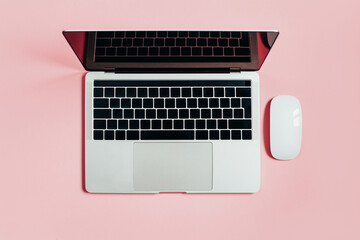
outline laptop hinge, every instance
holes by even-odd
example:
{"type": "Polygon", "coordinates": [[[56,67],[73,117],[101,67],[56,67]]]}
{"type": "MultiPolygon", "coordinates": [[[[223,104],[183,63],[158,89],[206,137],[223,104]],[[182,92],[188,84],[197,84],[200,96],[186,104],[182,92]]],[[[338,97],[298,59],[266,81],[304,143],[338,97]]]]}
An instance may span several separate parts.
{"type": "Polygon", "coordinates": [[[239,72],[237,73],[241,72],[241,69],[240,68],[230,68],[230,72],[239,72]]]}
{"type": "Polygon", "coordinates": [[[126,73],[231,73],[230,68],[117,68],[113,69],[104,69],[105,72],[126,73]]]}

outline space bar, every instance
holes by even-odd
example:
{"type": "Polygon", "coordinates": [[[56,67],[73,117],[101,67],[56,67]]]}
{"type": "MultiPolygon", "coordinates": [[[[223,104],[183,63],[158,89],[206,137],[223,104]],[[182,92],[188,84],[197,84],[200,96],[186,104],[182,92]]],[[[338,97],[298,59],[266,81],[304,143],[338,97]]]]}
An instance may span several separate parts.
{"type": "Polygon", "coordinates": [[[194,140],[194,131],[141,131],[141,140],[194,140]]]}

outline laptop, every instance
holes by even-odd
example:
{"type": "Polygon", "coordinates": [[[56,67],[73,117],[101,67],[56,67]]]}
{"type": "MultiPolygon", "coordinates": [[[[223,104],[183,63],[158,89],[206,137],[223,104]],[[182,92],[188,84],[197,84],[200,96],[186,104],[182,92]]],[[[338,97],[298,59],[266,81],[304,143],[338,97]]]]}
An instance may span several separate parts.
{"type": "Polygon", "coordinates": [[[66,39],[87,72],[85,79],[85,115],[84,119],[85,169],[85,190],[91,193],[149,193],[172,192],[199,193],[254,193],[260,189],[260,143],[259,78],[257,73],[278,36],[278,31],[198,30],[126,30],[82,31],[73,30],[62,32],[66,39]]]}

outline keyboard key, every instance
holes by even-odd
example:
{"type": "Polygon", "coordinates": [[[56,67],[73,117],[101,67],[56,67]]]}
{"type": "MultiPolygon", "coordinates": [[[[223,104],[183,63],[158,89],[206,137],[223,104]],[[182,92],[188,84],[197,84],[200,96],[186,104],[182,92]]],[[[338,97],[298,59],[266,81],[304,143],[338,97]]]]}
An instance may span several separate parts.
{"type": "Polygon", "coordinates": [[[147,89],[145,88],[138,88],[138,97],[147,97],[147,89]]]}
{"type": "Polygon", "coordinates": [[[230,32],[221,32],[221,38],[229,38],[230,36],[230,32]]]}
{"type": "Polygon", "coordinates": [[[125,97],[125,88],[116,88],[116,97],[125,97]]]}
{"type": "Polygon", "coordinates": [[[233,119],[235,120],[229,120],[229,129],[251,129],[251,120],[237,120],[233,119]]]}
{"type": "Polygon", "coordinates": [[[143,109],[136,109],[135,112],[135,117],[136,119],[140,119],[145,118],[145,110],[143,109]]]}
{"type": "Polygon", "coordinates": [[[234,97],[235,95],[235,89],[233,88],[225,88],[225,96],[228,97],[234,97]]]}
{"type": "Polygon", "coordinates": [[[197,106],[197,100],[195,99],[187,99],[187,108],[196,108],[197,106]]]}
{"type": "Polygon", "coordinates": [[[142,108],[142,100],[140,99],[132,99],[132,108],[142,108]]]}
{"type": "Polygon", "coordinates": [[[207,120],[207,129],[216,129],[216,120],[207,120]]]}
{"type": "Polygon", "coordinates": [[[93,124],[93,128],[96,129],[106,129],[106,120],[94,120],[93,124]]]}
{"type": "Polygon", "coordinates": [[[232,98],[231,101],[231,107],[234,108],[239,108],[240,106],[240,99],[238,98],[232,98]]]}
{"type": "Polygon", "coordinates": [[[249,46],[249,34],[247,32],[243,32],[242,35],[242,37],[240,41],[240,46],[247,47],[249,46]]]}
{"type": "Polygon", "coordinates": [[[232,109],[223,109],[223,118],[232,118],[232,109]]]}
{"type": "Polygon", "coordinates": [[[249,130],[243,130],[242,133],[243,139],[246,140],[251,140],[252,138],[252,132],[249,130]]]}
{"type": "Polygon", "coordinates": [[[177,31],[170,31],[166,34],[168,34],[168,37],[177,37],[177,31]]]}
{"type": "Polygon", "coordinates": [[[236,88],[236,96],[239,97],[251,97],[251,89],[249,88],[236,88]]]}
{"type": "Polygon", "coordinates": [[[197,41],[197,46],[207,46],[207,40],[204,38],[198,38],[197,41]]]}
{"type": "Polygon", "coordinates": [[[110,99],[110,108],[119,108],[120,106],[120,99],[110,99]]]}
{"type": "Polygon", "coordinates": [[[187,47],[182,47],[181,50],[181,55],[187,56],[185,55],[191,55],[191,48],[187,47]]]}
{"type": "Polygon", "coordinates": [[[209,37],[209,32],[200,32],[200,37],[209,37]]]}
{"type": "Polygon", "coordinates": [[[240,140],[241,138],[241,131],[239,130],[232,130],[231,133],[231,138],[235,140],[240,140]]]}
{"type": "Polygon", "coordinates": [[[204,97],[213,97],[213,88],[204,88],[204,97]]]}
{"type": "Polygon", "coordinates": [[[156,88],[149,88],[149,96],[152,97],[158,97],[158,89],[156,88]]]}
{"type": "Polygon", "coordinates": [[[105,140],[114,140],[114,131],[108,130],[106,130],[105,133],[105,140]]]}
{"type": "Polygon", "coordinates": [[[230,107],[230,102],[228,98],[221,98],[220,101],[220,107],[222,108],[226,108],[230,107]]]}
{"type": "Polygon", "coordinates": [[[153,99],[143,99],[143,107],[146,108],[153,108],[153,99]]]}
{"type": "Polygon", "coordinates": [[[93,93],[94,97],[103,97],[103,88],[94,88],[94,95],[93,93]]]}
{"type": "Polygon", "coordinates": [[[211,130],[209,134],[210,135],[210,139],[213,140],[219,140],[219,131],[217,130],[211,130]]]}
{"type": "Polygon", "coordinates": [[[214,55],[223,56],[223,48],[217,47],[213,49],[213,51],[214,55]]]}
{"type": "Polygon", "coordinates": [[[146,118],[151,119],[152,118],[156,118],[156,110],[154,109],[147,109],[146,112],[146,118]]]}
{"type": "Polygon", "coordinates": [[[157,31],[157,36],[160,37],[167,37],[167,32],[165,31],[159,31],[158,33],[157,31]]]}
{"type": "Polygon", "coordinates": [[[192,48],[192,54],[195,55],[201,55],[202,53],[201,48],[199,47],[196,47],[192,48]]]}
{"type": "Polygon", "coordinates": [[[127,97],[136,97],[136,88],[127,88],[127,97]]]}
{"type": "Polygon", "coordinates": [[[230,46],[235,47],[239,46],[239,39],[229,39],[229,44],[230,46]]]}
{"type": "Polygon", "coordinates": [[[218,125],[218,129],[227,129],[227,120],[218,120],[217,125],[218,125]]]}
{"type": "Polygon", "coordinates": [[[165,41],[164,40],[163,38],[158,38],[156,39],[155,40],[155,46],[164,46],[165,41]]]}
{"type": "Polygon", "coordinates": [[[188,38],[187,41],[187,46],[196,46],[196,39],[192,38],[188,38]]]}
{"type": "Polygon", "coordinates": [[[171,88],[171,97],[180,97],[180,88],[171,88]]]}
{"type": "Polygon", "coordinates": [[[106,51],[106,55],[109,56],[114,56],[116,52],[116,48],[107,48],[106,51]]]}
{"type": "Polygon", "coordinates": [[[139,120],[130,120],[130,129],[139,129],[139,120]]]}
{"type": "Polygon", "coordinates": [[[117,129],[118,128],[117,123],[117,121],[115,120],[107,120],[107,129],[117,129]]]}
{"type": "Polygon", "coordinates": [[[155,102],[155,108],[164,108],[164,99],[156,99],[154,100],[155,102]]]}
{"type": "Polygon", "coordinates": [[[118,129],[128,129],[128,120],[119,120],[118,123],[118,129]]]}
{"type": "Polygon", "coordinates": [[[209,109],[201,109],[201,118],[211,118],[211,110],[209,109]]]}
{"type": "Polygon", "coordinates": [[[122,118],[122,109],[114,109],[113,112],[113,118],[122,118]]]}
{"type": "Polygon", "coordinates": [[[121,108],[130,108],[131,106],[131,100],[129,99],[121,99],[121,108]]]}
{"type": "Polygon", "coordinates": [[[224,88],[215,88],[214,92],[215,90],[215,97],[224,97],[224,88]]]}
{"type": "Polygon", "coordinates": [[[125,131],[115,131],[115,139],[118,140],[125,140],[125,131]]]}
{"type": "Polygon", "coordinates": [[[199,35],[199,33],[195,31],[190,31],[189,33],[189,37],[198,37],[199,35]]]}
{"type": "Polygon", "coordinates": [[[201,108],[207,108],[208,106],[208,99],[207,99],[201,98],[203,99],[198,99],[198,107],[201,108]]]}
{"type": "Polygon", "coordinates": [[[96,46],[105,46],[103,47],[111,46],[111,39],[97,39],[96,44],[96,46]]]}
{"type": "Polygon", "coordinates": [[[150,120],[141,120],[141,129],[150,129],[150,120]]]}
{"type": "Polygon", "coordinates": [[[93,133],[94,140],[103,140],[103,131],[95,130],[93,133]]]}
{"type": "Polygon", "coordinates": [[[207,140],[208,138],[208,131],[196,131],[196,139],[199,140],[207,140]]]}
{"type": "Polygon", "coordinates": [[[180,55],[180,48],[178,47],[172,47],[170,51],[171,55],[180,55]]]}
{"type": "Polygon", "coordinates": [[[146,33],[147,37],[156,37],[156,33],[158,32],[155,31],[150,31],[146,33]]]}
{"type": "Polygon", "coordinates": [[[93,107],[96,108],[108,108],[109,106],[109,100],[107,99],[94,99],[94,102],[93,107]]]}
{"type": "Polygon", "coordinates": [[[218,42],[219,46],[224,46],[224,47],[228,46],[228,39],[219,39],[218,42]]]}
{"type": "Polygon", "coordinates": [[[122,48],[117,48],[117,55],[119,55],[122,56],[120,55],[125,56],[126,54],[126,48],[124,48],[120,47],[122,48]]]}
{"type": "Polygon", "coordinates": [[[205,129],[205,120],[196,120],[196,129],[205,129]]]}
{"type": "Polygon", "coordinates": [[[212,109],[212,118],[222,118],[222,110],[220,109],[212,109]]]}
{"type": "Polygon", "coordinates": [[[182,88],[182,97],[191,97],[191,88],[182,88]]]}
{"type": "Polygon", "coordinates": [[[247,99],[243,98],[242,101],[242,107],[244,108],[245,114],[245,118],[251,118],[251,99],[247,99]]]}
{"type": "Polygon", "coordinates": [[[162,119],[167,118],[167,111],[164,109],[158,109],[157,112],[157,118],[158,118],[162,119]]]}
{"type": "Polygon", "coordinates": [[[149,49],[149,55],[152,56],[157,56],[159,53],[159,48],[152,47],[150,48],[149,49]]]}
{"type": "Polygon", "coordinates": [[[186,106],[186,100],[184,99],[176,99],[176,107],[179,108],[185,108],[186,106]]]}
{"type": "Polygon", "coordinates": [[[229,140],[230,138],[230,131],[228,130],[222,130],[221,133],[221,139],[224,140],[229,140]]]}
{"type": "Polygon", "coordinates": [[[141,139],[144,140],[193,140],[194,138],[194,131],[178,130],[174,130],[170,131],[141,131],[141,139]]]}
{"type": "Polygon", "coordinates": [[[195,129],[194,120],[185,120],[185,129],[195,129]]]}
{"type": "Polygon", "coordinates": [[[163,129],[172,129],[172,120],[164,120],[162,121],[163,129]]]}
{"type": "Polygon", "coordinates": [[[202,97],[202,88],[193,88],[193,97],[202,97]]]}
{"type": "Polygon", "coordinates": [[[139,140],[139,131],[127,131],[127,140],[139,140]]]}
{"type": "Polygon", "coordinates": [[[188,32],[186,32],[182,31],[178,33],[179,35],[179,37],[188,37],[188,32]]]}
{"type": "Polygon", "coordinates": [[[124,112],[124,118],[127,119],[134,118],[134,111],[131,109],[125,109],[124,112]]]}
{"type": "Polygon", "coordinates": [[[126,33],[125,31],[126,37],[131,37],[131,38],[135,37],[135,32],[133,31],[127,31],[126,33]]]}
{"type": "Polygon", "coordinates": [[[189,109],[180,109],[179,112],[179,118],[189,118],[189,109]]]}
{"type": "Polygon", "coordinates": [[[200,110],[198,109],[190,109],[190,118],[200,118],[200,110]]]}
{"type": "Polygon", "coordinates": [[[97,55],[105,55],[105,50],[106,52],[105,48],[101,48],[97,47],[95,53],[97,55]]]}
{"type": "Polygon", "coordinates": [[[160,97],[169,97],[169,88],[160,88],[160,97]]]}
{"type": "Polygon", "coordinates": [[[176,41],[176,46],[185,46],[185,38],[177,38],[176,41]]]}
{"type": "Polygon", "coordinates": [[[219,99],[217,98],[210,98],[209,100],[209,104],[210,108],[218,108],[219,106],[219,99]]]}
{"type": "Polygon", "coordinates": [[[243,118],[243,109],[234,109],[234,118],[243,118]]]}
{"type": "Polygon", "coordinates": [[[111,110],[109,109],[94,109],[94,118],[111,118],[111,110]]]}
{"type": "Polygon", "coordinates": [[[210,32],[210,37],[220,37],[220,32],[210,32]]]}
{"type": "Polygon", "coordinates": [[[133,46],[143,46],[143,39],[134,39],[133,42],[133,46]]]}
{"type": "Polygon", "coordinates": [[[250,49],[248,48],[235,48],[235,54],[236,56],[243,55],[250,55],[250,49]]]}
{"type": "Polygon", "coordinates": [[[183,120],[174,120],[174,129],[183,129],[183,120]]]}
{"type": "Polygon", "coordinates": [[[234,38],[240,38],[241,36],[241,32],[231,32],[231,37],[234,38]]]}
{"type": "Polygon", "coordinates": [[[150,38],[146,38],[145,40],[144,38],[144,46],[153,46],[154,44],[154,40],[150,38]]]}
{"type": "Polygon", "coordinates": [[[207,48],[203,48],[203,55],[212,55],[212,48],[211,48],[205,47],[207,48]]]}
{"type": "Polygon", "coordinates": [[[175,108],[175,99],[165,99],[165,107],[168,108],[175,108]]]}
{"type": "Polygon", "coordinates": [[[160,50],[160,55],[169,55],[170,53],[170,49],[167,47],[161,47],[160,50]]]}
{"type": "Polygon", "coordinates": [[[169,109],[168,112],[168,118],[175,119],[173,118],[178,118],[178,110],[176,109],[169,109]]]}
{"type": "Polygon", "coordinates": [[[161,129],[161,120],[152,120],[152,129],[161,129]]]}

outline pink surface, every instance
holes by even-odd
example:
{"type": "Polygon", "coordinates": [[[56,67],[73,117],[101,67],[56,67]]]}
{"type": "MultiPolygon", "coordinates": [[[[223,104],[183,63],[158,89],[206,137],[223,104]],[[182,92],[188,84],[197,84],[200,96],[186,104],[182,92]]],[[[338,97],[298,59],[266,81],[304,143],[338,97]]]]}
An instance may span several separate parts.
{"type": "Polygon", "coordinates": [[[194,1],[126,1],[64,0],[59,2],[35,0],[31,1],[7,1],[1,3],[0,62],[1,69],[0,172],[0,240],[31,239],[37,240],[62,239],[106,240],[111,239],[244,239],[249,240],[360,239],[360,173],[359,143],[360,127],[360,82],[359,69],[360,37],[359,2],[355,0],[332,1],[318,0],[289,1],[285,0],[261,1],[216,1],[212,0],[194,1]],[[260,192],[255,194],[225,194],[207,195],[167,194],[151,195],[87,194],[82,189],[82,86],[84,70],[62,35],[62,29],[101,29],[178,29],[278,29],[281,33],[273,49],[260,71],[261,91],[261,109],[264,128],[268,130],[268,120],[265,109],[269,100],[278,94],[290,94],[298,97],[302,103],[304,119],[302,152],[296,160],[286,162],[276,161],[268,155],[266,144],[262,144],[262,182],[260,192]]]}

